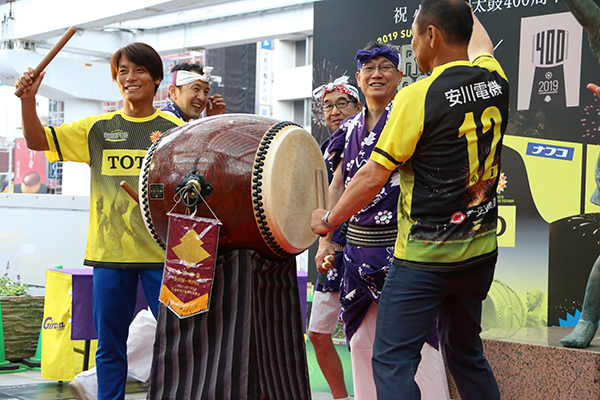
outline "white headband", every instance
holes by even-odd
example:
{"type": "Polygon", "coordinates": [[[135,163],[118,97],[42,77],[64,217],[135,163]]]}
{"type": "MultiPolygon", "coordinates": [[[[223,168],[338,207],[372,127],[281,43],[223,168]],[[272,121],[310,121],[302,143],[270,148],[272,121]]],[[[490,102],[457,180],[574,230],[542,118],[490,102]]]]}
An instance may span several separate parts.
{"type": "Polygon", "coordinates": [[[172,73],[172,83],[176,86],[180,86],[192,83],[198,81],[206,82],[207,83],[214,82],[221,83],[222,78],[218,76],[211,76],[210,72],[213,70],[213,67],[204,67],[203,70],[204,74],[200,74],[193,72],[182,70],[178,70],[172,73]]]}

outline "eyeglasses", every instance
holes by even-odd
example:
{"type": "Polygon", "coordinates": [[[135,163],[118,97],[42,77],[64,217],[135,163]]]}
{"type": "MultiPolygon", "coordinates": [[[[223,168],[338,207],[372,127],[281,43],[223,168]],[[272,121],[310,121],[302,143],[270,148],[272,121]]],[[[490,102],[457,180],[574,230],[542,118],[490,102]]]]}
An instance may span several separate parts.
{"type": "Polygon", "coordinates": [[[384,74],[397,69],[393,64],[385,64],[379,66],[363,65],[361,68],[361,72],[366,75],[371,75],[376,71],[374,70],[378,70],[383,74],[384,74]]]}
{"type": "Polygon", "coordinates": [[[345,109],[350,103],[354,104],[358,103],[356,101],[340,100],[339,100],[335,103],[325,103],[323,107],[324,107],[325,112],[329,112],[333,111],[334,106],[339,110],[345,109]]]}

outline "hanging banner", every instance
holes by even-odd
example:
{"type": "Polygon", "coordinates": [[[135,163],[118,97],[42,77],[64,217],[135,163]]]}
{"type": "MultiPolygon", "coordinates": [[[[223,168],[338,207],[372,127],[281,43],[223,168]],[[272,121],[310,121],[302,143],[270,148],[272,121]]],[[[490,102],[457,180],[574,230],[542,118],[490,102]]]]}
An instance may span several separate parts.
{"type": "Polygon", "coordinates": [[[202,218],[173,214],[169,214],[169,221],[166,257],[162,286],[159,300],[181,318],[188,317],[208,311],[209,307],[219,236],[220,222],[213,219],[202,218]]]}

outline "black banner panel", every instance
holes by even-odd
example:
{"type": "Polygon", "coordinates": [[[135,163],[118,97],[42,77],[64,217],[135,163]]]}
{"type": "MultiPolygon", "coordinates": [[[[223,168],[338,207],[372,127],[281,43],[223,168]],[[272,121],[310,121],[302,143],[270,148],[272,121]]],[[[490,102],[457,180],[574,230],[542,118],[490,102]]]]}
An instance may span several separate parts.
{"type": "MultiPolygon", "coordinates": [[[[485,337],[508,338],[521,327],[572,326],[578,321],[588,277],[594,262],[600,253],[600,208],[589,201],[596,186],[594,172],[600,151],[600,100],[585,87],[590,81],[600,85],[600,65],[592,53],[586,31],[578,22],[562,0],[470,0],[473,10],[488,32],[495,47],[495,54],[510,81],[510,117],[504,143],[500,181],[497,189],[499,204],[498,240],[500,251],[494,282],[484,305],[482,323],[485,337]]],[[[401,46],[402,88],[424,77],[418,70],[411,44],[413,19],[419,7],[420,1],[379,0],[375,3],[358,0],[329,0],[314,3],[314,88],[344,75],[350,76],[350,84],[356,85],[356,52],[372,40],[401,46]]],[[[331,134],[325,124],[321,101],[313,99],[312,133],[320,143],[331,134]]]]}

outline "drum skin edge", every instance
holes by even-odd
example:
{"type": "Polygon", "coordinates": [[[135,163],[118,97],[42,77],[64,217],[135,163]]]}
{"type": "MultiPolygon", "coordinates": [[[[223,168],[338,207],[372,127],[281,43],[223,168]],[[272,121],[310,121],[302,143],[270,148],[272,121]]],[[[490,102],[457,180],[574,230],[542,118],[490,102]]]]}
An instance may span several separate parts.
{"type": "Polygon", "coordinates": [[[252,193],[256,222],[264,240],[274,252],[284,258],[288,258],[300,253],[313,244],[318,236],[311,234],[309,239],[304,231],[304,237],[296,238],[294,229],[286,229],[287,220],[293,215],[295,210],[286,209],[282,214],[282,204],[275,204],[275,191],[282,191],[285,198],[291,197],[303,203],[308,200],[308,204],[302,204],[292,203],[289,198],[288,205],[293,204],[298,207],[304,206],[304,220],[302,226],[310,227],[310,212],[317,207],[315,172],[309,169],[303,178],[303,184],[298,185],[307,190],[303,192],[296,190],[298,174],[294,174],[295,170],[286,169],[283,161],[293,162],[297,160],[290,160],[285,150],[292,150],[290,156],[294,155],[310,165],[316,164],[314,148],[312,154],[313,158],[309,160],[305,151],[307,137],[315,143],[318,154],[319,167],[324,169],[325,165],[317,145],[313,138],[297,124],[285,121],[274,125],[265,133],[256,154],[253,167],[252,193]],[[284,175],[292,182],[291,187],[279,188],[274,178],[277,172],[284,175]],[[272,177],[271,182],[263,182],[263,174],[272,177]],[[305,178],[310,177],[310,182],[305,178]]]}

